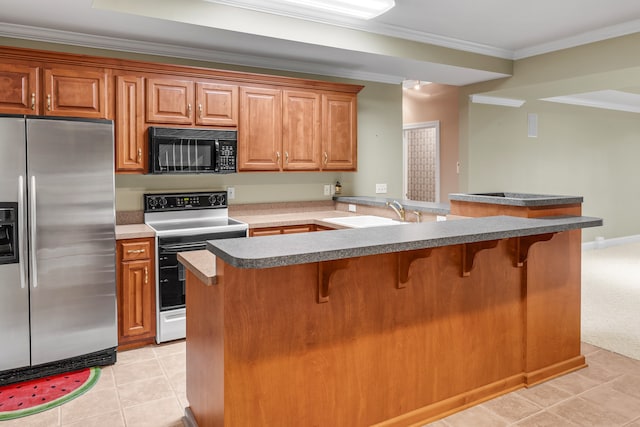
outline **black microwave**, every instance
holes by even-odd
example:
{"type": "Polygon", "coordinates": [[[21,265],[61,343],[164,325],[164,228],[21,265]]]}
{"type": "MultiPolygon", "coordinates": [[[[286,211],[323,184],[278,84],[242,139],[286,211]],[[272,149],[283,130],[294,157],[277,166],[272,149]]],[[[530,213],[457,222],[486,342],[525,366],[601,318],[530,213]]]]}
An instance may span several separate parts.
{"type": "Polygon", "coordinates": [[[181,128],[148,127],[149,147],[149,174],[227,173],[237,173],[237,131],[233,130],[181,128]]]}

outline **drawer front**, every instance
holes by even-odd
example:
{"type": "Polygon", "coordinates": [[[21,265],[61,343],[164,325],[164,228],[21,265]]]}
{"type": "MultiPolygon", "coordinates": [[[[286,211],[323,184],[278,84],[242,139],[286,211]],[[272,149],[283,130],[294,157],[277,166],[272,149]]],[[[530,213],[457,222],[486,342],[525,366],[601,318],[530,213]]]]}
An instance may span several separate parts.
{"type": "Polygon", "coordinates": [[[145,242],[125,242],[121,243],[122,247],[122,260],[127,261],[145,259],[149,259],[151,252],[151,243],[147,241],[145,242]]]}

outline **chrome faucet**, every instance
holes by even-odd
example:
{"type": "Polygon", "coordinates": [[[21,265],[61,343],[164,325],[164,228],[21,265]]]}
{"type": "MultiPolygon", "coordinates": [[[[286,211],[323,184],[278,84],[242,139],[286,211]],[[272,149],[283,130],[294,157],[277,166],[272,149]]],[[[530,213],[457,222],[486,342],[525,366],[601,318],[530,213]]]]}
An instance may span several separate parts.
{"type": "Polygon", "coordinates": [[[386,202],[386,206],[392,208],[396,213],[399,217],[401,221],[405,222],[405,210],[401,203],[395,200],[391,201],[393,202],[386,202]]]}

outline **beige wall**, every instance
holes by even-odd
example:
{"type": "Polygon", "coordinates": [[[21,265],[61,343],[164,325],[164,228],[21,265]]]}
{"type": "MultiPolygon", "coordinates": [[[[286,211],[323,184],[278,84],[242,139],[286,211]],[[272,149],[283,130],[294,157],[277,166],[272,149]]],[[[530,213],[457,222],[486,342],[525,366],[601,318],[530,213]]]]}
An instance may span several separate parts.
{"type": "Polygon", "coordinates": [[[589,241],[598,236],[613,238],[640,234],[640,223],[636,218],[640,203],[640,169],[635,165],[640,157],[640,120],[638,114],[611,110],[551,103],[539,98],[611,89],[640,94],[640,56],[636,53],[639,33],[515,61],[513,78],[460,87],[460,158],[461,162],[460,191],[516,191],[584,196],[583,215],[604,218],[604,227],[583,230],[583,240],[589,241]],[[474,93],[485,93],[490,95],[523,99],[527,102],[520,109],[469,103],[468,96],[474,93]],[[537,113],[539,118],[539,138],[527,138],[527,113],[537,113]]]}
{"type": "Polygon", "coordinates": [[[604,227],[583,230],[583,240],[590,241],[599,236],[610,238],[640,234],[640,224],[637,213],[640,209],[639,189],[640,171],[636,163],[640,156],[640,121],[637,114],[558,104],[542,101],[533,101],[520,108],[513,108],[473,104],[469,105],[467,155],[470,160],[466,173],[466,190],[471,192],[504,191],[551,194],[579,195],[584,197],[583,215],[604,218],[604,227]],[[539,134],[537,138],[527,138],[527,116],[529,112],[538,114],[539,134]]]}
{"type": "Polygon", "coordinates": [[[326,200],[331,199],[323,194],[324,184],[334,184],[338,180],[343,183],[343,195],[374,196],[376,183],[388,183],[388,197],[400,197],[402,192],[402,90],[400,85],[395,85],[356,81],[336,78],[233,66],[127,53],[58,45],[46,43],[0,38],[0,45],[22,47],[158,62],[162,62],[283,75],[359,84],[366,86],[358,96],[358,172],[304,173],[243,173],[223,175],[162,176],[116,175],[116,211],[142,210],[142,194],[147,192],[218,189],[234,186],[237,198],[231,203],[249,203],[287,201],[326,200]]]}
{"type": "Polygon", "coordinates": [[[422,86],[419,90],[411,89],[403,90],[403,125],[433,121],[440,121],[440,202],[448,204],[448,193],[459,192],[457,165],[459,158],[459,108],[458,103],[459,87],[436,84],[422,86]]]}

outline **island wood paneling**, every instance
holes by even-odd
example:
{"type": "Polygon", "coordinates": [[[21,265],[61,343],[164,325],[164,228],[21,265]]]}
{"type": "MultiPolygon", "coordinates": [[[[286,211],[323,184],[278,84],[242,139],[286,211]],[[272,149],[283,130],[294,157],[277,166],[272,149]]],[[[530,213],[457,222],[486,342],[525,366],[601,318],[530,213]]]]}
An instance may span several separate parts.
{"type": "Polygon", "coordinates": [[[262,269],[237,269],[217,259],[218,285],[205,287],[192,274],[187,277],[187,397],[200,427],[249,425],[308,426],[395,426],[418,425],[515,389],[585,366],[579,347],[579,316],[576,324],[576,309],[579,305],[579,285],[574,284],[579,268],[579,252],[565,251],[581,233],[572,231],[544,238],[532,244],[524,264],[518,268],[514,239],[500,240],[477,252],[468,276],[461,275],[463,245],[434,248],[428,257],[411,257],[406,282],[398,289],[398,253],[352,258],[346,268],[337,270],[331,278],[327,303],[318,303],[319,263],[262,269]]]}

